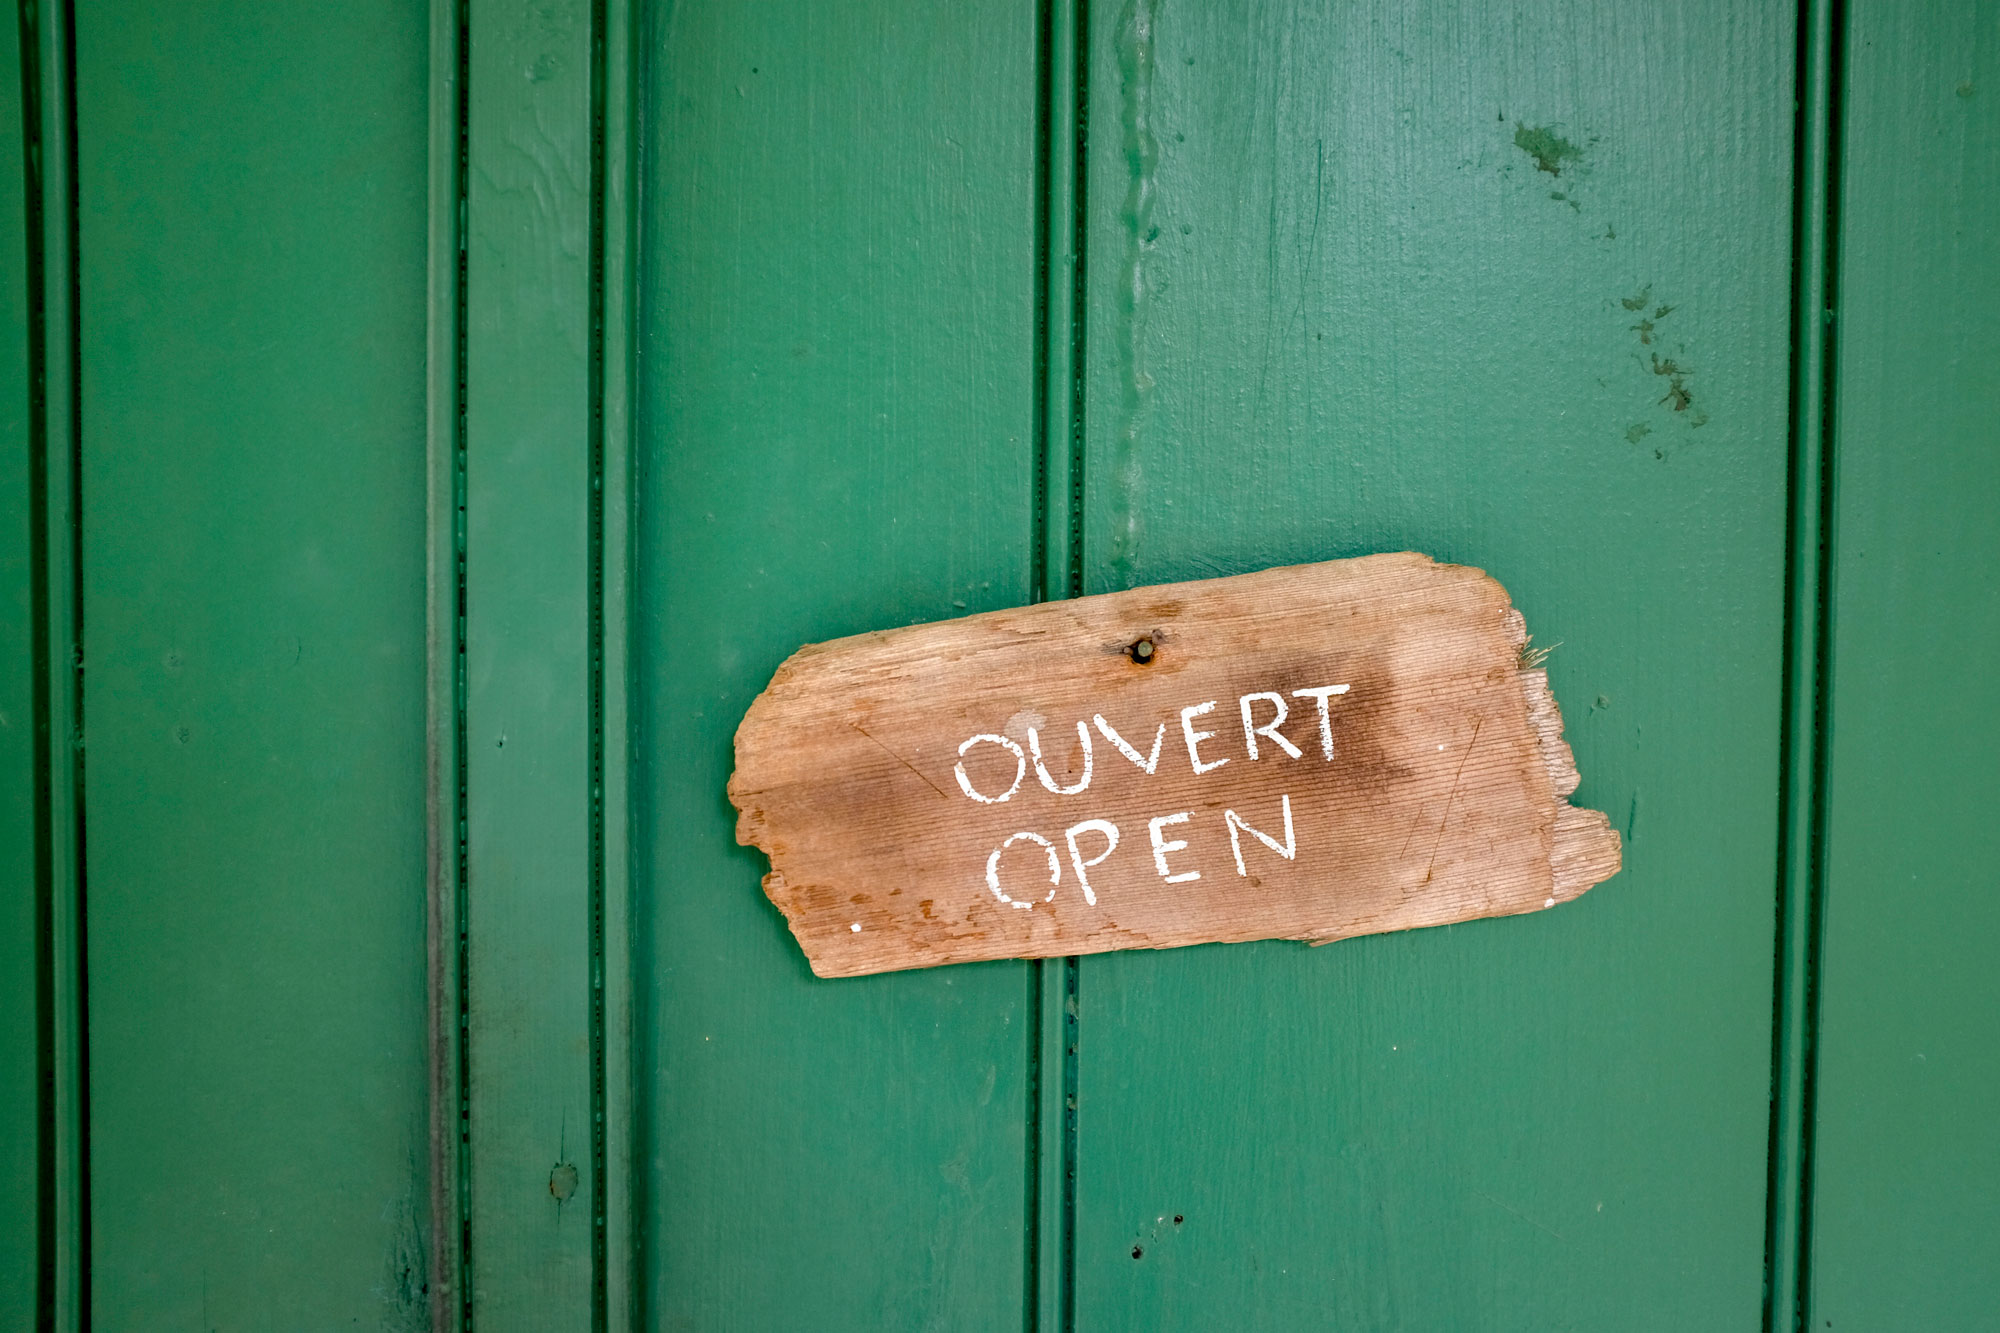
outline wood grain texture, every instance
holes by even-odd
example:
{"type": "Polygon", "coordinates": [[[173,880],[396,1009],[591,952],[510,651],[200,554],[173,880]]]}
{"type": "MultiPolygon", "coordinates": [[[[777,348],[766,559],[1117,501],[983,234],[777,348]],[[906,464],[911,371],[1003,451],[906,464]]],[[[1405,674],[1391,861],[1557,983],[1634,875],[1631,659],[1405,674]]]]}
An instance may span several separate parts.
{"type": "Polygon", "coordinates": [[[1279,569],[1227,579],[1159,586],[865,635],[803,649],[785,662],[738,729],[730,797],[739,809],[738,840],[772,857],[765,887],[822,977],[980,960],[1277,938],[1319,941],[1552,907],[1616,872],[1618,839],[1603,815],[1568,806],[1578,779],[1542,672],[1522,667],[1526,631],[1499,584],[1478,571],[1405,553],[1279,569]]]}
{"type": "Polygon", "coordinates": [[[1380,550],[1417,549],[1493,572],[1533,626],[1585,780],[1577,803],[1611,811],[1626,847],[1619,881],[1557,912],[1357,940],[1310,953],[1279,944],[1103,955],[1080,964],[1076,1247],[1077,1327],[1285,1330],[1307,1327],[1756,1329],[1761,1321],[1785,526],[1794,42],[1790,12],[1717,2],[1667,8],[1467,3],[1255,4],[1233,9],[1109,0],[1091,14],[1085,573],[1091,592],[1380,550]]]}
{"type": "Polygon", "coordinates": [[[1971,0],[1847,5],[1834,417],[1824,907],[1812,1191],[1810,1329],[1990,1327],[2000,1303],[2000,1142],[1992,1128],[2000,1091],[2000,973],[1992,963],[2000,929],[2000,823],[1994,816],[1993,760],[2000,733],[1990,696],[2000,653],[2000,583],[1992,574],[2000,527],[2000,326],[1992,296],[2000,265],[2000,14],[1971,0]]]}
{"type": "Polygon", "coordinates": [[[635,843],[640,971],[637,1094],[645,1188],[640,1265],[647,1325],[663,1328],[1018,1330],[1024,1285],[1030,966],[1007,962],[830,984],[815,980],[758,884],[763,858],[735,845],[725,792],[732,730],[776,666],[801,642],[1021,603],[1031,598],[1034,482],[1034,11],[1022,4],[947,6],[888,0],[831,11],[790,0],[750,7],[706,1],[649,8],[644,67],[638,414],[635,843]]]}
{"type": "Polygon", "coordinates": [[[425,1324],[424,525],[426,18],[420,6],[378,3],[300,9],[93,3],[75,5],[82,373],[83,650],[89,924],[90,1327],[101,1330],[219,1327],[421,1327],[425,1324]]]}

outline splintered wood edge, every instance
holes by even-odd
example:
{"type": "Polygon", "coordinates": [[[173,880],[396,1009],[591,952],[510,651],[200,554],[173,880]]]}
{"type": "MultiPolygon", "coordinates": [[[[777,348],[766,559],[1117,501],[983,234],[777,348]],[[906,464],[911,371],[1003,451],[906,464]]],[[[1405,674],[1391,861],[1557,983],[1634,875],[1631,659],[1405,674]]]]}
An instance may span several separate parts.
{"type": "MultiPolygon", "coordinates": [[[[1567,799],[1580,787],[1580,774],[1563,733],[1562,715],[1550,689],[1546,671],[1537,666],[1521,665],[1516,671],[1528,714],[1550,782],[1555,814],[1550,843],[1551,886],[1545,907],[1572,900],[1596,885],[1616,875],[1622,867],[1621,839],[1604,812],[1573,806],[1567,799]]],[[[1505,611],[1508,635],[1525,664],[1529,642],[1522,613],[1510,607],[1505,611]]],[[[1354,932],[1308,934],[1298,937],[1317,947],[1356,936],[1354,932]]]]}
{"type": "Polygon", "coordinates": [[[1580,776],[1563,733],[1563,721],[1548,684],[1547,673],[1539,668],[1524,668],[1518,672],[1528,711],[1550,779],[1557,812],[1550,849],[1552,880],[1550,895],[1557,902],[1567,901],[1618,873],[1622,864],[1621,839],[1604,812],[1573,806],[1567,799],[1580,785],[1580,776]]]}
{"type": "Polygon", "coordinates": [[[764,854],[770,866],[759,882],[770,905],[779,913],[814,973],[823,978],[849,974],[823,970],[827,962],[812,955],[793,915],[782,906],[786,882],[778,863],[789,853],[784,843],[773,835],[765,811],[757,800],[760,793],[747,787],[741,778],[743,737],[753,717],[766,705],[773,694],[787,686],[803,661],[826,649],[826,644],[806,644],[782,661],[763,690],[755,697],[732,738],[732,769],[725,788],[727,798],[736,809],[735,836],[738,845],[755,848],[764,854]]]}
{"type": "Polygon", "coordinates": [[[1550,777],[1556,812],[1550,847],[1551,903],[1568,901],[1617,874],[1622,866],[1622,842],[1605,813],[1572,805],[1568,800],[1582,781],[1571,749],[1564,737],[1562,716],[1549,686],[1547,673],[1528,652],[1529,639],[1523,615],[1510,606],[1506,614],[1508,633],[1521,655],[1518,676],[1543,760],[1550,777]]]}

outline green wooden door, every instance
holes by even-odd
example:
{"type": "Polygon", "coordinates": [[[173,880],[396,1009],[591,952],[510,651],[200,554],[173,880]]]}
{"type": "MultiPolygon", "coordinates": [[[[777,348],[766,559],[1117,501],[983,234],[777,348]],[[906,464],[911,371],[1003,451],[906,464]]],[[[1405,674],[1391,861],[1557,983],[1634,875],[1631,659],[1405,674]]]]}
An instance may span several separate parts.
{"type": "Polygon", "coordinates": [[[8,1224],[0,1234],[0,1327],[765,1330],[1912,1329],[1988,1327],[2000,1298],[1992,823],[2000,331],[1987,309],[2000,195],[2000,22],[1973,0],[1771,6],[1124,0],[938,4],[583,0],[210,8],[25,3],[1,50],[0,209],[14,220],[0,265],[0,950],[8,1224]],[[1625,872],[1561,910],[1311,948],[1270,942],[817,981],[768,902],[723,794],[736,721],[801,642],[1037,601],[1397,548],[1482,566],[1505,582],[1543,644],[1586,786],[1626,839],[1625,872]]]}
{"type": "Polygon", "coordinates": [[[1761,1318],[1785,582],[1794,33],[1783,15],[1729,9],[1638,18],[1560,9],[1265,6],[1231,13],[1135,2],[987,30],[883,7],[903,46],[814,38],[809,6],[719,25],[684,6],[654,35],[641,333],[639,645],[642,948],[638,1110],[661,1155],[640,1265],[664,1325],[1012,1327],[1021,1290],[1044,1327],[1743,1327],[1761,1318]],[[1547,639],[1592,804],[1615,811],[1630,848],[1625,875],[1569,912],[1307,949],[1275,943],[818,984],[755,889],[760,861],[733,846],[721,788],[734,719],[797,642],[1013,602],[1409,547],[1499,575],[1547,639]],[[820,1302],[808,1320],[790,1283],[759,1284],[772,1252],[817,1217],[839,1221],[785,1263],[820,1302]],[[1039,143],[1031,73],[1038,39],[1077,55],[1050,59],[1039,143]],[[1709,134],[1662,107],[1699,108],[1709,134]]]}

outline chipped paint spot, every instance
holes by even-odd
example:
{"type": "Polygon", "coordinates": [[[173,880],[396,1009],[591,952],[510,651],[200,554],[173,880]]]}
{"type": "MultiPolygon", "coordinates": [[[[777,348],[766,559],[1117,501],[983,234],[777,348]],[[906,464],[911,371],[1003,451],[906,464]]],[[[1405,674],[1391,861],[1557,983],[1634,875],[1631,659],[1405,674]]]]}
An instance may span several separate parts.
{"type": "Polygon", "coordinates": [[[1517,122],[1513,141],[1516,147],[1527,153],[1534,160],[1538,170],[1560,177],[1566,164],[1582,161],[1582,150],[1568,140],[1556,134],[1552,127],[1531,127],[1522,122],[1517,122]]]}
{"type": "MultiPolygon", "coordinates": [[[[383,1211],[392,1228],[390,1243],[384,1257],[382,1274],[373,1291],[381,1303],[378,1327],[385,1333],[414,1333],[429,1328],[429,1291],[425,1236],[418,1218],[415,1194],[406,1194],[383,1211]]],[[[414,1177],[419,1165],[413,1154],[408,1160],[414,1177]]],[[[203,1329],[214,1326],[204,1319],[203,1329]]]]}
{"type": "Polygon", "coordinates": [[[1671,407],[1674,412],[1685,412],[1693,402],[1692,392],[1686,387],[1686,381],[1694,373],[1691,369],[1681,365],[1671,358],[1662,359],[1655,352],[1651,359],[1651,370],[1654,375],[1667,378],[1669,384],[1668,393],[1658,401],[1671,407]]]}
{"type": "MultiPolygon", "coordinates": [[[[1695,397],[1688,383],[1695,371],[1675,356],[1662,356],[1659,351],[1650,351],[1639,364],[1653,375],[1667,381],[1666,393],[1656,401],[1682,417],[1694,430],[1708,423],[1706,411],[1694,410],[1695,397]]],[[[1638,315],[1638,320],[1627,329],[1636,334],[1641,347],[1651,348],[1664,344],[1660,324],[1676,312],[1676,304],[1653,301],[1651,283],[1632,295],[1618,298],[1618,304],[1626,311],[1638,315]]],[[[1638,444],[1654,429],[1642,421],[1628,426],[1624,436],[1628,443],[1638,444]]],[[[1655,449],[1655,458],[1664,460],[1664,452],[1655,449]]],[[[1677,344],[1683,354],[1685,345],[1677,344]]]]}

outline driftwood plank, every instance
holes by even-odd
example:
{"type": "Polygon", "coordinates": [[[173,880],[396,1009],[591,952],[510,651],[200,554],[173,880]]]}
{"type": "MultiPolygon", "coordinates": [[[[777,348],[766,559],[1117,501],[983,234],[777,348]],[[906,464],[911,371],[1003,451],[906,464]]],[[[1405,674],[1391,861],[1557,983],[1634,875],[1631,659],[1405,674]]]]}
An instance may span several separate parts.
{"type": "Polygon", "coordinates": [[[1604,815],[1567,803],[1579,780],[1544,673],[1527,662],[1525,625],[1501,586],[1481,571],[1405,552],[1148,588],[875,633],[802,648],[782,665],[740,724],[729,796],[739,811],[738,838],[771,857],[765,884],[819,976],[846,976],[958,962],[1275,938],[1317,941],[1550,908],[1618,872],[1620,843],[1604,815]]]}

